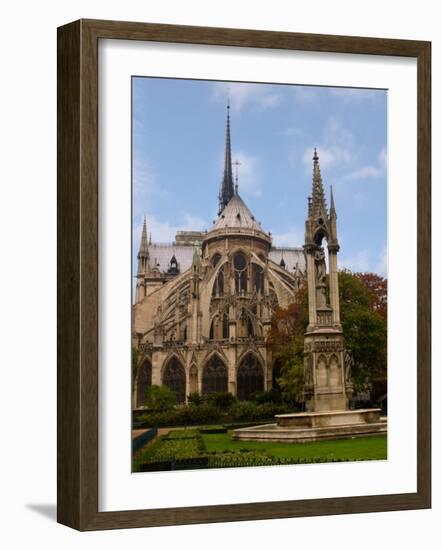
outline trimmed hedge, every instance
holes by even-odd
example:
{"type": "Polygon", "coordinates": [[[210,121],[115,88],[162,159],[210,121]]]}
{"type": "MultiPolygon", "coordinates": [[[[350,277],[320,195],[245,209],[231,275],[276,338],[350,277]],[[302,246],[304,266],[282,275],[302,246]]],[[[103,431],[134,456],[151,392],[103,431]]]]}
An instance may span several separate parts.
{"type": "Polygon", "coordinates": [[[215,426],[211,427],[204,427],[199,429],[200,434],[214,434],[227,433],[227,428],[223,426],[215,426]]]}
{"type": "Polygon", "coordinates": [[[212,404],[193,405],[181,406],[167,411],[157,412],[147,412],[138,416],[136,423],[137,427],[168,426],[192,426],[212,424],[224,424],[253,423],[259,421],[272,421],[275,415],[290,412],[297,412],[291,405],[268,402],[260,404],[246,401],[244,402],[234,402],[229,408],[223,409],[212,404]]]}

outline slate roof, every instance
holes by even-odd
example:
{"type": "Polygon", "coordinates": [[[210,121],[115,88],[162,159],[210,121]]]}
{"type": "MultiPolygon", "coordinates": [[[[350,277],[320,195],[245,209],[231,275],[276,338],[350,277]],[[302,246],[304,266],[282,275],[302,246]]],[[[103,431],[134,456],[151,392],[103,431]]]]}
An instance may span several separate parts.
{"type": "Polygon", "coordinates": [[[260,224],[256,221],[255,217],[239,195],[235,194],[230,200],[221,213],[211,229],[213,230],[225,228],[242,228],[253,229],[257,231],[263,231],[260,224]]]}
{"type": "Polygon", "coordinates": [[[279,266],[282,258],[283,258],[285,263],[285,267],[288,271],[292,272],[299,261],[299,267],[303,272],[305,269],[305,260],[303,250],[302,248],[288,247],[272,247],[269,254],[269,259],[274,262],[279,266]]]}
{"type": "Polygon", "coordinates": [[[191,267],[193,255],[194,247],[190,245],[159,244],[158,244],[153,243],[149,245],[150,264],[151,268],[157,265],[161,272],[167,272],[172,256],[175,255],[181,273],[191,267]]]}
{"type": "MultiPolygon", "coordinates": [[[[194,249],[192,245],[181,245],[153,243],[149,245],[150,262],[151,268],[157,263],[161,272],[167,272],[172,256],[175,255],[181,274],[191,267],[194,249]]],[[[279,266],[282,257],[286,265],[286,269],[290,272],[294,270],[297,262],[299,262],[299,269],[305,270],[305,262],[302,248],[288,247],[272,247],[269,254],[269,259],[274,262],[279,266]]]]}

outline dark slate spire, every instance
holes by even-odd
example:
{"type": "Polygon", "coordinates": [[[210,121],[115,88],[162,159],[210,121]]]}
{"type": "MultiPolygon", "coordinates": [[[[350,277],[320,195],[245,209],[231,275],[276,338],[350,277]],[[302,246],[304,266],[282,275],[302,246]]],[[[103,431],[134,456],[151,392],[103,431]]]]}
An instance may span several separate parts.
{"type": "Polygon", "coordinates": [[[226,142],[225,147],[225,155],[224,172],[219,195],[219,210],[218,214],[220,214],[224,208],[233,196],[234,194],[234,184],[232,166],[231,148],[230,127],[230,104],[227,108],[226,142]]]}
{"type": "Polygon", "coordinates": [[[312,218],[317,219],[321,217],[325,220],[327,216],[326,203],[325,196],[319,164],[319,159],[316,148],[314,149],[313,164],[312,195],[311,198],[311,208],[309,204],[310,215],[312,218]]]}

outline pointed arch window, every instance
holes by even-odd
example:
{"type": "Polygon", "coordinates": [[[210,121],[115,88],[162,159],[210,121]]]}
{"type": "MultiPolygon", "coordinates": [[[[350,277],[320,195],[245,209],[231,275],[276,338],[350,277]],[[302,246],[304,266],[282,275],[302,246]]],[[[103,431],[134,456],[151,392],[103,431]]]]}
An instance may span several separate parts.
{"type": "Polygon", "coordinates": [[[258,264],[253,264],[253,280],[254,288],[257,293],[263,293],[264,291],[264,272],[261,266],[257,265],[258,264]]]}
{"type": "Polygon", "coordinates": [[[142,363],[138,370],[136,382],[136,406],[139,407],[143,406],[146,396],[146,392],[148,388],[152,383],[152,369],[150,361],[146,359],[146,361],[142,363]]]}
{"type": "Polygon", "coordinates": [[[212,258],[211,262],[213,267],[217,267],[216,266],[221,258],[221,254],[217,253],[216,252],[212,258]]]}
{"type": "Polygon", "coordinates": [[[186,378],[185,371],[183,366],[176,357],[172,357],[166,366],[163,373],[163,384],[169,387],[175,394],[177,403],[181,403],[185,402],[186,390],[186,378]]]}
{"type": "Polygon", "coordinates": [[[236,293],[247,292],[247,260],[245,255],[241,252],[237,252],[234,256],[233,263],[234,269],[235,285],[236,293]]]}
{"type": "Polygon", "coordinates": [[[224,296],[224,273],[223,268],[220,268],[220,269],[214,283],[212,290],[212,297],[220,297],[224,296]]]}
{"type": "Polygon", "coordinates": [[[205,395],[216,392],[227,392],[228,380],[227,367],[218,355],[215,354],[210,358],[203,371],[202,384],[202,393],[205,395]]]}
{"type": "Polygon", "coordinates": [[[242,360],[238,369],[237,376],[237,387],[239,400],[245,400],[250,399],[253,394],[264,389],[264,374],[263,369],[259,361],[255,355],[249,352],[242,360]]]}

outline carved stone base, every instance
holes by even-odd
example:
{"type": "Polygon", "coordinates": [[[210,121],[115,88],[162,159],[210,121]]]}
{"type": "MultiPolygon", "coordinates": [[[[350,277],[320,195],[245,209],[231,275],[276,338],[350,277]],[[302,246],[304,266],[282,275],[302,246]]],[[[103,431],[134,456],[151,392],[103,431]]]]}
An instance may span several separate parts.
{"type": "Polygon", "coordinates": [[[234,430],[233,435],[233,440],[286,442],[296,442],[301,443],[329,439],[337,439],[357,437],[363,437],[387,433],[387,418],[380,418],[381,409],[360,409],[358,410],[348,410],[308,413],[299,413],[276,415],[277,423],[234,430]]]}

